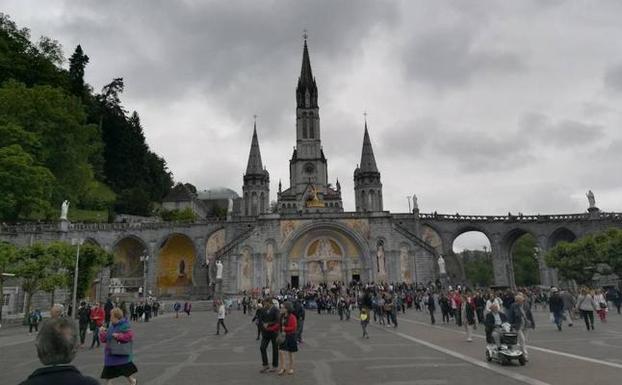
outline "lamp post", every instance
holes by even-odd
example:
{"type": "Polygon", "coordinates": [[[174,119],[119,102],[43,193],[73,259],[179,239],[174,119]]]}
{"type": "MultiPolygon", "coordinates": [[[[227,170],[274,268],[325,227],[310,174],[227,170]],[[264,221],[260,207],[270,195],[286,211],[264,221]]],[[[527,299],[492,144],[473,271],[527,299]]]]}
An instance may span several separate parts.
{"type": "Polygon", "coordinates": [[[143,262],[143,296],[145,299],[148,292],[147,287],[147,275],[149,255],[148,256],[147,250],[143,250],[143,255],[140,256],[140,261],[143,262]]]}
{"type": "Polygon", "coordinates": [[[72,318],[76,319],[77,309],[76,311],[77,297],[77,291],[78,279],[79,265],[80,247],[83,243],[83,239],[80,238],[76,239],[72,239],[72,245],[77,245],[77,249],[75,262],[74,279],[73,285],[72,308],[72,318]]]}

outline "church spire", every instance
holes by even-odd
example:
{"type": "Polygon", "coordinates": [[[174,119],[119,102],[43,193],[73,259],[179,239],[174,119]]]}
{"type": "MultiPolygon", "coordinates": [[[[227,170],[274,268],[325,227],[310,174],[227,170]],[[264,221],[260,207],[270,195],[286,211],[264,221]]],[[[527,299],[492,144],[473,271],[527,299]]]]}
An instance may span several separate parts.
{"type": "Polygon", "coordinates": [[[372,172],[377,173],[378,171],[368,131],[366,118],[365,121],[365,126],[360,167],[360,172],[372,172]]]}
{"type": "Polygon", "coordinates": [[[255,121],[250,151],[247,166],[246,173],[247,175],[258,174],[264,174],[264,166],[263,168],[261,157],[256,128],[256,123],[255,121]]]}
{"type": "Polygon", "coordinates": [[[300,75],[296,91],[297,99],[297,107],[302,108],[317,108],[317,86],[313,76],[311,66],[307,43],[307,35],[305,31],[304,38],[304,42],[302,63],[300,75]]]}

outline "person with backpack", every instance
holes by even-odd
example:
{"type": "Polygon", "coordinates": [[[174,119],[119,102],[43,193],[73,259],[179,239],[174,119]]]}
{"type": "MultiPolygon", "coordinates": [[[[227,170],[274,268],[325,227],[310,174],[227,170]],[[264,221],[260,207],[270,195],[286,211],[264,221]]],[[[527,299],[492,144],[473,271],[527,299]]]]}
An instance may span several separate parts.
{"type": "Polygon", "coordinates": [[[179,318],[179,313],[181,309],[181,304],[178,302],[176,302],[173,307],[174,312],[175,310],[176,316],[175,318],[179,318]]]}
{"type": "Polygon", "coordinates": [[[38,332],[38,326],[42,319],[42,317],[41,313],[39,309],[35,309],[29,314],[28,319],[29,330],[29,334],[33,334],[32,333],[33,328],[37,334],[38,332]]]}

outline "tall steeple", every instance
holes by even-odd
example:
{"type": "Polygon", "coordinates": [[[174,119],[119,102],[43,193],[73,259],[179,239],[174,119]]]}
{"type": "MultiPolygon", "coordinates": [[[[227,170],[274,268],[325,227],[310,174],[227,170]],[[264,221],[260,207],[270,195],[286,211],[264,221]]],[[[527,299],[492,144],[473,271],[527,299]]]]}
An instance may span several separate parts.
{"type": "Polygon", "coordinates": [[[307,36],[305,32],[304,38],[303,57],[301,70],[296,91],[297,101],[297,108],[318,108],[318,91],[315,79],[313,76],[311,66],[307,43],[307,36]]]}
{"type": "Polygon", "coordinates": [[[356,211],[361,212],[383,211],[382,185],[380,172],[378,170],[370,139],[365,112],[365,119],[364,134],[360,165],[354,170],[355,199],[356,211]]]}
{"type": "Polygon", "coordinates": [[[243,178],[243,199],[242,216],[256,216],[265,213],[269,210],[269,173],[264,167],[262,163],[255,120],[253,133],[246,172],[243,178]]]}
{"type": "Polygon", "coordinates": [[[264,170],[263,168],[260,150],[257,134],[256,123],[255,121],[250,151],[246,170],[246,174],[262,174],[264,170]]]}
{"type": "Polygon", "coordinates": [[[360,168],[360,172],[369,172],[378,173],[378,171],[368,131],[367,125],[367,121],[365,121],[364,137],[361,157],[360,168]]]}

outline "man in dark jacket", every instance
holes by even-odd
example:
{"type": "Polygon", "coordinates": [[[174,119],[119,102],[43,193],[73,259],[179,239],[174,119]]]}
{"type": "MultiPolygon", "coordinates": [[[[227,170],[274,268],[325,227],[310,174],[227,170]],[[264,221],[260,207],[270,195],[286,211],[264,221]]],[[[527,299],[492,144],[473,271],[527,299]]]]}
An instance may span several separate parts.
{"type": "Polygon", "coordinates": [[[554,322],[557,326],[558,330],[561,331],[562,329],[562,324],[564,307],[564,303],[562,297],[560,296],[557,288],[553,287],[551,290],[551,295],[549,299],[549,309],[553,316],[554,322]]]}
{"type": "Polygon", "coordinates": [[[493,333],[495,329],[501,327],[502,324],[508,321],[507,317],[504,313],[500,312],[497,304],[493,303],[490,307],[490,312],[486,314],[485,321],[485,329],[486,339],[487,343],[491,344],[495,344],[499,345],[500,341],[497,333],[493,333]]]}
{"type": "Polygon", "coordinates": [[[296,330],[297,341],[302,344],[302,336],[304,324],[305,316],[305,310],[303,304],[303,298],[302,293],[300,293],[297,300],[294,303],[294,313],[297,318],[297,332],[296,330]]]}
{"type": "Polygon", "coordinates": [[[90,307],[85,303],[87,302],[82,301],[79,308],[78,308],[79,330],[80,344],[82,348],[85,342],[86,332],[90,322],[90,307]]]}
{"type": "Polygon", "coordinates": [[[280,323],[280,314],[278,300],[264,299],[264,307],[265,311],[262,315],[262,338],[260,348],[263,368],[260,373],[273,372],[278,368],[279,360],[279,356],[278,347],[276,341],[281,324],[280,323]],[[267,353],[267,347],[270,343],[272,346],[272,368],[270,368],[267,353]]]}
{"type": "Polygon", "coordinates": [[[110,319],[110,313],[114,306],[110,297],[109,296],[104,306],[105,319],[106,327],[109,327],[110,319]]]}
{"type": "Polygon", "coordinates": [[[434,325],[435,323],[435,318],[434,313],[436,308],[435,304],[435,300],[433,294],[428,292],[426,295],[425,300],[425,305],[426,305],[430,315],[431,320],[431,324],[434,325]]]}
{"type": "Polygon", "coordinates": [[[75,385],[95,385],[100,384],[96,379],[82,375],[76,367],[69,365],[76,355],[78,344],[78,337],[75,325],[71,319],[63,318],[45,320],[42,325],[36,340],[37,353],[40,360],[44,367],[36,370],[23,382],[19,385],[45,385],[52,384],[75,385]]]}

